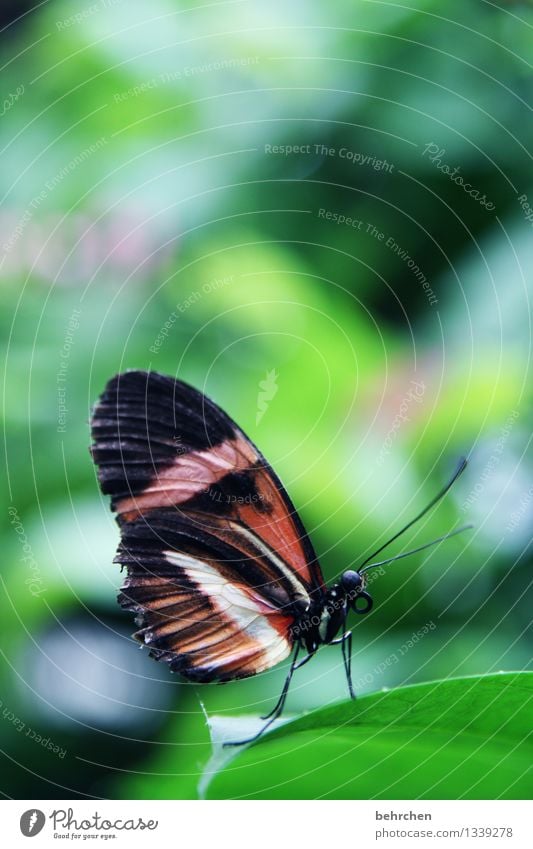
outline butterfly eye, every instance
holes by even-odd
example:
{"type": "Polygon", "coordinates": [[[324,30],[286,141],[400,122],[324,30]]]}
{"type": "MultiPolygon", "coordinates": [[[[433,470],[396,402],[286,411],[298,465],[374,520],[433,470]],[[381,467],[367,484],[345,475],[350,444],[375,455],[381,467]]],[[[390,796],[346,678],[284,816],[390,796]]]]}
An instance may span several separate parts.
{"type": "Polygon", "coordinates": [[[354,594],[359,591],[362,586],[362,580],[361,576],[357,571],[349,570],[343,573],[341,577],[341,584],[343,588],[347,593],[354,594]]]}
{"type": "Polygon", "coordinates": [[[351,603],[351,607],[354,612],[360,615],[363,615],[367,613],[372,609],[373,605],[373,599],[368,593],[364,591],[360,591],[356,596],[351,603]],[[360,604],[362,600],[363,604],[360,604]]]}

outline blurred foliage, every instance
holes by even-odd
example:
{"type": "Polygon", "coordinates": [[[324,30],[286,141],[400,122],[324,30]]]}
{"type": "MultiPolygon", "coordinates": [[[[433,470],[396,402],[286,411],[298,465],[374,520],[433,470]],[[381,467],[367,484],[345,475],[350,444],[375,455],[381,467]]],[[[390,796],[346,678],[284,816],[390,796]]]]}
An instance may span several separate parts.
{"type": "MultiPolygon", "coordinates": [[[[416,9],[394,2],[223,2],[192,8],[178,0],[154,0],[149,4],[51,0],[3,30],[0,323],[4,369],[2,413],[6,472],[2,489],[1,745],[9,768],[8,796],[19,797],[193,798],[211,748],[204,713],[258,713],[270,707],[283,683],[285,667],[223,688],[180,684],[129,640],[133,624],[114,602],[121,578],[112,562],[118,534],[105,500],[99,497],[87,446],[90,408],[110,375],[125,368],[151,368],[179,376],[207,392],[239,422],[275,466],[305,521],[329,582],[377,548],[431,498],[464,452],[471,466],[450,498],[390,550],[402,552],[473,518],[474,532],[390,567],[374,584],[375,611],[355,626],[354,675],[360,693],[440,678],[531,668],[530,543],[533,519],[530,373],[533,240],[523,195],[533,207],[531,4],[419,0],[416,9]],[[275,369],[277,392],[257,422],[259,386],[275,369]],[[429,623],[424,639],[384,670],[379,665],[429,623]],[[454,169],[495,207],[490,211],[449,177],[454,169]],[[34,738],[28,727],[66,752],[62,758],[34,738]]],[[[345,694],[340,652],[324,649],[296,679],[288,709],[298,712],[332,703],[345,694]]]]}

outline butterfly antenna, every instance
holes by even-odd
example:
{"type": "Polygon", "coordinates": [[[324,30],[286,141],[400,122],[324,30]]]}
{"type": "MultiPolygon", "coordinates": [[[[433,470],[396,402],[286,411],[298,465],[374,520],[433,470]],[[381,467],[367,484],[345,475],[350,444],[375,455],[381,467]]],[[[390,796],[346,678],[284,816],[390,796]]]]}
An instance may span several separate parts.
{"type": "Polygon", "coordinates": [[[467,460],[463,456],[460,460],[457,468],[450,480],[437,494],[424,509],[391,538],[369,556],[361,565],[358,570],[361,573],[362,568],[411,527],[430,511],[446,494],[467,466],[467,460]]]}
{"type": "Polygon", "coordinates": [[[364,568],[358,570],[360,575],[373,568],[387,564],[419,552],[454,536],[474,527],[472,524],[467,524],[451,532],[447,533],[432,541],[409,551],[397,555],[379,562],[370,564],[364,568]]]}

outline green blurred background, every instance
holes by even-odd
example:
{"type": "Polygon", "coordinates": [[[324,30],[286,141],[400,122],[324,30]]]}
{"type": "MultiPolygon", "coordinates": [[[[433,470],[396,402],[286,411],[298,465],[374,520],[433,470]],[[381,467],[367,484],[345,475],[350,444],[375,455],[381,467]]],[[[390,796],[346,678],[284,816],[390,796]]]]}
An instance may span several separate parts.
{"type": "MultiPolygon", "coordinates": [[[[354,678],[358,692],[459,675],[531,668],[531,531],[533,516],[530,373],[533,260],[532,3],[415,1],[412,8],[403,3],[233,0],[194,7],[177,0],[5,3],[2,8],[0,323],[4,364],[3,409],[5,464],[2,515],[0,702],[3,794],[17,798],[192,798],[211,748],[204,713],[256,714],[273,706],[287,666],[225,687],[182,684],[130,640],[133,623],[114,600],[122,577],[112,560],[119,535],[105,500],[100,497],[87,447],[89,410],[109,377],[125,368],[150,368],[181,377],[207,392],[240,423],[276,468],[302,515],[329,581],[358,563],[429,500],[465,453],[470,467],[444,504],[389,550],[396,554],[471,520],[476,529],[433,550],[392,565],[371,584],[376,609],[354,625],[354,678]]],[[[340,652],[326,648],[297,675],[287,708],[294,713],[346,697],[340,652]]]]}

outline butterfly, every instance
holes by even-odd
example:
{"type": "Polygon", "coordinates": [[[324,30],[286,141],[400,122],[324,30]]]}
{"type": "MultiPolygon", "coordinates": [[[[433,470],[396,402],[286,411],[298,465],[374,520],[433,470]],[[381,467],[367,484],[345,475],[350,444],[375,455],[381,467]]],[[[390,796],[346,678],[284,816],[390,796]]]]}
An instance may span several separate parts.
{"type": "MultiPolygon", "coordinates": [[[[311,659],[322,645],[340,645],[350,696],[355,698],[351,676],[352,633],[347,626],[349,611],[365,616],[374,604],[367,590],[367,571],[414,552],[408,552],[375,564],[370,561],[438,502],[465,468],[463,459],[453,477],[424,510],[355,569],[345,569],[337,582],[327,587],[315,552],[300,518],[278,476],[255,445],[218,405],[187,383],[162,374],[135,370],[112,377],[94,408],[91,419],[92,452],[102,493],[111,496],[111,508],[116,514],[121,536],[115,560],[128,572],[118,598],[122,607],[135,613],[139,628],[133,637],[150,648],[150,655],[193,683],[227,682],[261,673],[291,656],[288,673],[280,697],[255,740],[282,714],[293,673],[311,659]]],[[[421,550],[465,529],[463,527],[414,550],[421,550]]]]}

